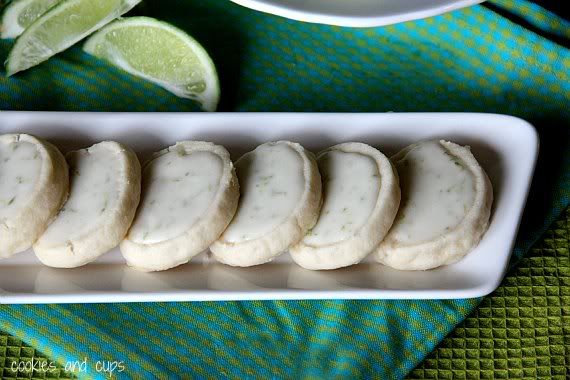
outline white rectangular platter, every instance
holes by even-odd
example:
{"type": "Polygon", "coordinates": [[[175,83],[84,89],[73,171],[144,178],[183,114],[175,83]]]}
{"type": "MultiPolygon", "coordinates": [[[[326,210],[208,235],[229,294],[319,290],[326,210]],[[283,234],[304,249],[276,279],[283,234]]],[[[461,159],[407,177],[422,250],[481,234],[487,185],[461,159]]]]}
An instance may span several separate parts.
{"type": "Polygon", "coordinates": [[[295,140],[314,152],[340,142],[359,141],[375,146],[389,156],[410,143],[423,139],[442,138],[473,147],[472,151],[488,174],[494,187],[494,202],[489,229],[479,246],[458,263],[430,271],[397,271],[368,260],[352,267],[333,271],[313,272],[297,267],[287,252],[272,263],[250,268],[233,268],[214,263],[207,251],[187,264],[165,272],[145,273],[127,268],[117,248],[101,257],[94,263],[75,269],[55,269],[42,266],[30,250],[8,259],[0,260],[0,303],[72,303],[99,302],[295,299],[440,299],[477,297],[488,294],[500,284],[508,264],[530,185],[538,152],[538,139],[535,129],[525,121],[512,117],[492,114],[440,113],[312,114],[290,113],[193,114],[185,113],[80,113],[0,112],[0,134],[17,132],[34,134],[49,140],[65,152],[84,147],[103,140],[116,140],[131,146],[143,162],[151,153],[181,140],[206,140],[226,146],[234,159],[262,143],[282,139],[295,140]]]}

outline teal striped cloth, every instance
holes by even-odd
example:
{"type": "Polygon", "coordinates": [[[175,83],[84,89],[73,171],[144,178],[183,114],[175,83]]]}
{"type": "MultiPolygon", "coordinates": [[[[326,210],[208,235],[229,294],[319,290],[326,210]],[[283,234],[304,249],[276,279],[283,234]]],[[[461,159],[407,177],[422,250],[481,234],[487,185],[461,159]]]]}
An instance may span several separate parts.
{"type": "MultiPolygon", "coordinates": [[[[505,113],[525,118],[537,126],[543,143],[532,191],[515,250],[516,258],[523,255],[558,214],[570,203],[570,62],[569,23],[528,1],[493,1],[490,6],[481,5],[437,17],[380,28],[355,29],[307,24],[258,13],[221,0],[184,1],[170,0],[148,0],[132,12],[166,20],[188,31],[204,44],[218,66],[222,87],[221,111],[476,111],[505,113]]],[[[123,361],[124,370],[113,375],[122,378],[253,378],[402,378],[415,367],[442,339],[480,303],[479,299],[436,301],[288,301],[12,306],[0,306],[0,327],[60,362],[88,359],[88,372],[77,373],[79,377],[104,378],[105,374],[95,370],[96,361],[123,361]]],[[[25,110],[114,111],[193,111],[199,108],[188,100],[179,99],[160,88],[130,76],[83,53],[77,46],[38,67],[10,78],[0,77],[0,109],[25,110]]],[[[0,58],[5,59],[13,42],[0,40],[0,58]]]]}

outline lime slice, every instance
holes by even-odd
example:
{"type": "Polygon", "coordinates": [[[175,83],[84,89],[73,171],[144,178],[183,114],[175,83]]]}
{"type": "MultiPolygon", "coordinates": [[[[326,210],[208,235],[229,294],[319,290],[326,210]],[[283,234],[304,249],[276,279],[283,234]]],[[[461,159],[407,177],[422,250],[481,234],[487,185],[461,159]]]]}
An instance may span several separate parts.
{"type": "Polygon", "coordinates": [[[204,49],[198,42],[181,30],[170,25],[152,18],[144,17],[132,17],[118,20],[110,24],[90,37],[85,44],[84,50],[88,53],[105,60],[134,75],[155,83],[180,97],[197,100],[205,111],[215,111],[220,96],[219,83],[215,67],[210,57],[204,49]]]}
{"type": "Polygon", "coordinates": [[[4,12],[1,23],[1,32],[0,37],[4,39],[17,37],[30,25],[50,8],[63,0],[16,0],[9,3],[4,12]]]}
{"type": "Polygon", "coordinates": [[[140,0],[66,0],[54,6],[30,25],[15,42],[7,61],[7,75],[11,75],[36,65],[71,46],[96,30],[133,8],[140,0]]]}

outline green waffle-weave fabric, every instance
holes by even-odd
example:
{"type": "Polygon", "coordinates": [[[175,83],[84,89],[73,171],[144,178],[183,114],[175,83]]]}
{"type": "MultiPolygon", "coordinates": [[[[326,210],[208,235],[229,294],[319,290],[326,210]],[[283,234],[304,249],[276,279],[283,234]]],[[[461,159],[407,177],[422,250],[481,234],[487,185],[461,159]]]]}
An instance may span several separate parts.
{"type": "MultiPolygon", "coordinates": [[[[429,19],[380,28],[354,29],[306,24],[248,10],[227,1],[215,0],[193,1],[149,0],[130,13],[155,17],[172,23],[194,35],[211,54],[219,70],[222,87],[221,111],[473,111],[505,113],[525,118],[538,127],[542,147],[533,186],[514,253],[520,259],[567,205],[570,197],[570,52],[566,47],[570,28],[569,23],[528,1],[495,1],[489,6],[477,6],[429,19]]],[[[71,360],[118,360],[127,364],[120,377],[166,378],[169,374],[197,378],[235,377],[310,378],[403,378],[480,303],[480,299],[436,301],[304,301],[11,306],[0,306],[1,328],[61,363],[71,360]]],[[[153,85],[127,75],[73,48],[40,66],[9,79],[0,75],[0,109],[23,110],[127,111],[197,111],[197,106],[153,85]]],[[[6,57],[13,42],[0,40],[0,58],[6,57]]],[[[92,366],[79,376],[102,377],[92,366]]]]}
{"type": "Polygon", "coordinates": [[[66,372],[63,367],[58,365],[52,360],[37,350],[24,343],[19,339],[0,331],[0,378],[4,380],[11,379],[65,379],[76,378],[70,371],[66,372]],[[39,365],[35,371],[30,366],[26,369],[22,367],[19,371],[17,365],[23,366],[23,363],[32,363],[33,360],[42,363],[47,363],[43,366],[47,367],[53,363],[53,367],[45,371],[40,370],[39,365]]]}
{"type": "Polygon", "coordinates": [[[545,233],[541,241],[533,247],[525,258],[506,277],[499,288],[492,294],[484,299],[474,312],[462,323],[407,378],[412,379],[551,379],[563,380],[570,378],[570,208],[545,233]]]}

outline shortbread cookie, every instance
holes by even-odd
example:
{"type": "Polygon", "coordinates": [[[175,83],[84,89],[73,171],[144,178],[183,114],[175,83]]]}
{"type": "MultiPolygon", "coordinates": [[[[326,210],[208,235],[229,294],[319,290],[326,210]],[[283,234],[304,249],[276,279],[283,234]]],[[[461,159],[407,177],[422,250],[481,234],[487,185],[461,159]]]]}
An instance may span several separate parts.
{"type": "Polygon", "coordinates": [[[63,156],[59,150],[49,143],[38,138],[24,134],[9,134],[0,136],[0,258],[8,257],[16,253],[27,250],[45,230],[50,222],[59,210],[67,195],[69,185],[67,165],[63,156]]]}
{"type": "Polygon", "coordinates": [[[116,142],[106,141],[81,150],[71,152],[66,156],[70,171],[70,187],[69,198],[56,218],[33,246],[35,254],[42,263],[51,267],[68,268],[76,267],[89,263],[118,245],[124,237],[133,219],[140,197],[140,165],[135,153],[125,146],[116,142]]]}
{"type": "Polygon", "coordinates": [[[339,268],[356,264],[373,251],[389,230],[397,213],[400,201],[400,191],[397,174],[388,159],[376,149],[368,145],[360,143],[344,143],[332,147],[318,154],[317,159],[323,183],[323,204],[318,221],[301,242],[291,248],[290,252],[295,262],[306,269],[318,270],[339,268]]]}
{"type": "Polygon", "coordinates": [[[379,262],[400,270],[425,270],[453,263],[461,259],[478,244],[488,225],[493,197],[491,182],[472,154],[469,148],[441,140],[442,141],[426,141],[411,145],[391,158],[398,169],[402,192],[402,203],[394,224],[386,237],[375,252],[375,257],[379,262]]]}
{"type": "Polygon", "coordinates": [[[149,271],[165,270],[185,263],[204,250],[217,240],[233,218],[239,199],[239,186],[229,154],[224,147],[206,142],[184,141],[157,153],[143,168],[143,197],[134,222],[127,236],[120,246],[128,265],[140,270],[149,271]]]}
{"type": "Polygon", "coordinates": [[[234,266],[251,266],[268,262],[301,240],[306,233],[316,223],[321,203],[321,178],[313,155],[298,144],[286,141],[279,141],[261,145],[251,152],[245,154],[236,163],[237,173],[241,188],[241,197],[235,217],[219,240],[210,247],[214,257],[220,262],[234,266]]]}

